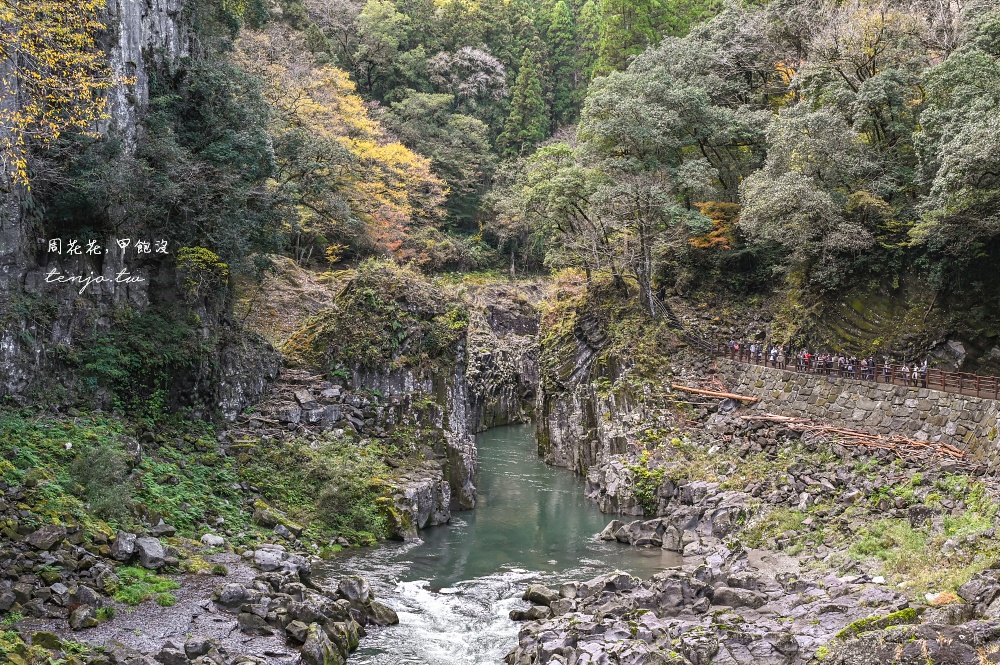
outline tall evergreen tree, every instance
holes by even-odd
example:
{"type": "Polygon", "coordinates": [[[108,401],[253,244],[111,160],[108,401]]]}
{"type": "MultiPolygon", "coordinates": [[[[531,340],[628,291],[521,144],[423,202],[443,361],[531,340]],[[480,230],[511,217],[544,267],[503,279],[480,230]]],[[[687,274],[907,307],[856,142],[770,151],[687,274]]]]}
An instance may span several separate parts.
{"type": "Polygon", "coordinates": [[[535,53],[529,50],[524,53],[520,63],[520,68],[511,95],[511,109],[506,121],[503,133],[497,138],[498,147],[505,156],[517,156],[529,153],[537,143],[545,139],[548,133],[548,110],[545,102],[541,77],[535,53]]]}
{"type": "Polygon", "coordinates": [[[595,68],[595,74],[601,75],[626,68],[630,57],[640,54],[650,45],[658,40],[657,24],[660,7],[658,0],[600,0],[600,16],[601,20],[597,62],[595,68]]]}
{"type": "Polygon", "coordinates": [[[597,60],[600,37],[601,18],[600,9],[597,0],[587,0],[580,8],[578,13],[577,32],[579,37],[578,50],[578,68],[583,74],[586,81],[592,78],[597,60]]]}
{"type": "Polygon", "coordinates": [[[574,120],[579,108],[580,98],[579,94],[581,74],[579,69],[576,49],[577,41],[576,29],[570,8],[563,0],[559,0],[551,9],[545,38],[548,46],[552,93],[552,128],[570,123],[574,120]]]}

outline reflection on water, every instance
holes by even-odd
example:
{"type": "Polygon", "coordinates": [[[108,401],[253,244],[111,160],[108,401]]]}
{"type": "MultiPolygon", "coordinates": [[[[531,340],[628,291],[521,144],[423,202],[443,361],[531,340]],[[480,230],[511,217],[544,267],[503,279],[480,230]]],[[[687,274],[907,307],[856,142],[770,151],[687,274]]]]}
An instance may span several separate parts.
{"type": "Polygon", "coordinates": [[[636,549],[594,538],[611,520],[583,499],[582,481],[569,471],[548,467],[535,456],[534,431],[530,425],[492,429],[478,437],[479,464],[477,509],[456,514],[449,525],[421,531],[422,542],[389,545],[337,558],[318,571],[319,575],[361,574],[370,580],[378,597],[399,612],[401,625],[379,631],[362,641],[362,647],[350,662],[378,665],[476,665],[499,662],[516,643],[517,625],[507,619],[509,610],[527,605],[518,598],[529,581],[553,584],[570,579],[583,580],[618,568],[644,577],[665,568],[682,565],[681,556],[657,548],[636,549]]]}

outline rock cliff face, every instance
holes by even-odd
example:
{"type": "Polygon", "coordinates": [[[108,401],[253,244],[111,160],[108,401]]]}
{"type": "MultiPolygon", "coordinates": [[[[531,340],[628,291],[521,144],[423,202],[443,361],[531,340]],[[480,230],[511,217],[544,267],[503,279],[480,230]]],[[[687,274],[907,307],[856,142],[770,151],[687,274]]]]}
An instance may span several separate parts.
{"type": "Polygon", "coordinates": [[[344,429],[364,437],[387,439],[410,455],[393,479],[401,490],[393,494],[396,536],[413,536],[416,529],[448,522],[452,511],[475,507],[477,460],[475,434],[487,428],[529,419],[537,377],[537,313],[520,291],[505,285],[484,286],[472,293],[456,294],[436,286],[414,272],[390,266],[360,268],[326,307],[307,315],[282,344],[292,365],[256,412],[267,422],[280,424],[279,434],[344,429]],[[375,305],[365,299],[375,293],[384,295],[375,305]],[[415,459],[421,468],[411,468],[415,459]]]}
{"type": "MultiPolygon", "coordinates": [[[[111,236],[100,240],[104,255],[78,256],[48,252],[47,238],[35,238],[42,234],[28,227],[20,212],[22,193],[17,186],[0,188],[0,395],[15,395],[22,399],[43,397],[50,401],[57,390],[70,402],[93,397],[99,406],[109,406],[107,393],[77,386],[72,367],[64,362],[67,350],[80,349],[80,343],[109,332],[123,311],[141,312],[156,304],[176,302],[178,279],[170,257],[156,254],[140,259],[138,253],[120,248],[111,236]],[[91,278],[88,284],[54,282],[52,276],[91,278]]],[[[105,12],[109,28],[106,40],[109,64],[119,81],[109,94],[109,118],[97,129],[122,136],[127,151],[134,151],[141,136],[141,120],[149,101],[149,70],[156,62],[174,62],[189,55],[196,39],[182,0],[152,0],[148,2],[110,1],[105,12]]],[[[221,414],[229,419],[261,397],[278,373],[278,356],[262,338],[246,333],[229,319],[227,304],[210,302],[194,308],[202,323],[198,334],[214,347],[184,380],[182,392],[196,397],[191,402],[203,406],[201,415],[221,414]]],[[[15,96],[5,96],[0,103],[17,104],[15,96]]],[[[11,62],[0,62],[0,73],[11,68],[11,62]]],[[[9,184],[9,174],[0,173],[0,182],[9,184]]]]}
{"type": "Polygon", "coordinates": [[[485,288],[476,298],[483,304],[474,310],[467,335],[467,363],[466,378],[470,401],[470,414],[476,433],[492,427],[531,420],[538,380],[538,315],[522,291],[503,286],[485,288]]]}
{"type": "Polygon", "coordinates": [[[600,377],[612,381],[620,374],[615,367],[596,367],[595,363],[598,353],[607,340],[598,320],[581,313],[561,335],[550,341],[546,353],[547,366],[552,369],[541,377],[536,405],[538,450],[546,463],[570,469],[584,475],[588,468],[624,451],[626,442],[615,430],[613,423],[631,412],[627,395],[608,394],[599,396],[595,384],[600,377]]]}
{"type": "Polygon", "coordinates": [[[551,334],[542,342],[541,359],[542,372],[536,403],[536,424],[539,455],[549,464],[570,469],[585,476],[590,468],[606,463],[614,456],[625,452],[640,430],[660,425],[668,416],[654,388],[655,383],[636,378],[631,362],[623,362],[616,354],[604,352],[609,342],[605,325],[587,311],[579,311],[563,324],[561,333],[551,334]]]}
{"type": "MultiPolygon", "coordinates": [[[[389,407],[383,410],[380,420],[386,428],[408,423],[420,411],[427,416],[422,426],[442,434],[446,461],[445,472],[452,491],[452,505],[458,509],[473,509],[476,500],[475,477],[478,465],[474,435],[475,428],[470,413],[470,405],[464,363],[456,362],[450,372],[425,372],[413,369],[400,369],[387,372],[355,369],[350,386],[379,394],[389,401],[389,407]]],[[[461,356],[464,349],[458,349],[461,356]]]]}
{"type": "MultiPolygon", "coordinates": [[[[473,509],[476,501],[475,477],[478,467],[475,433],[492,427],[530,419],[530,406],[537,374],[537,349],[534,336],[538,322],[529,306],[518,308],[497,306],[475,313],[465,339],[453,351],[453,361],[431,370],[414,368],[374,369],[353,368],[348,383],[353,390],[363,390],[380,397],[380,404],[374,408],[373,426],[388,431],[400,426],[421,428],[425,435],[440,433],[440,439],[433,445],[444,457],[444,475],[450,488],[450,507],[457,510],[473,509]]],[[[423,504],[415,513],[435,515],[441,513],[435,506],[449,503],[441,493],[420,491],[416,496],[425,496],[435,505],[428,507],[423,504]]],[[[428,441],[435,442],[437,436],[431,435],[428,441]]],[[[444,523],[434,519],[431,524],[444,523]]]]}
{"type": "Polygon", "coordinates": [[[109,97],[110,125],[123,137],[126,151],[135,151],[139,138],[141,118],[148,105],[150,66],[155,63],[173,63],[190,54],[194,37],[185,13],[185,0],[150,0],[146,3],[126,0],[113,0],[107,4],[108,22],[113,40],[109,46],[110,67],[119,83],[114,87],[109,97]]]}

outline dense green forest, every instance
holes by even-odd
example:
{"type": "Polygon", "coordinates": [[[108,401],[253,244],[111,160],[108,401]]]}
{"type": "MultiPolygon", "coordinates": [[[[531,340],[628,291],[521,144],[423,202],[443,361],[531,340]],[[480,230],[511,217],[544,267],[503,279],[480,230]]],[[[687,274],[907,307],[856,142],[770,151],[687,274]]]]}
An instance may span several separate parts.
{"type": "Polygon", "coordinates": [[[206,247],[240,271],[260,269],[264,255],[284,252],[306,267],[336,266],[372,255],[389,256],[427,271],[484,270],[534,274],[566,268],[605,273],[645,301],[660,286],[679,293],[700,289],[740,295],[762,292],[783,294],[787,316],[807,316],[808,304],[858,287],[917,284],[922,292],[947,294],[972,329],[987,333],[997,327],[986,307],[1000,291],[992,268],[998,251],[1000,36],[1000,14],[991,2],[940,3],[935,0],[774,0],[770,2],[571,0],[322,0],[218,2],[199,0],[186,7],[198,29],[199,45],[184,62],[160,65],[151,82],[151,103],[137,151],[125,151],[119,137],[72,134],[30,147],[28,213],[45,234],[118,230],[156,233],[183,247],[206,247]]]}

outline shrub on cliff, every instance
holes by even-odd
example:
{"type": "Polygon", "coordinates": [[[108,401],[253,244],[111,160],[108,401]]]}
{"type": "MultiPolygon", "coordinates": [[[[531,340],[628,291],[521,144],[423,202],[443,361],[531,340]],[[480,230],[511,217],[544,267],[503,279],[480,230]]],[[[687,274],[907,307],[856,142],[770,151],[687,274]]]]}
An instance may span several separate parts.
{"type": "Polygon", "coordinates": [[[313,317],[285,343],[283,349],[294,363],[316,366],[331,374],[352,367],[425,367],[449,361],[457,344],[464,339],[468,321],[468,311],[460,299],[450,291],[429,282],[416,271],[385,261],[368,259],[359,266],[354,276],[336,299],[335,306],[313,317]]]}

